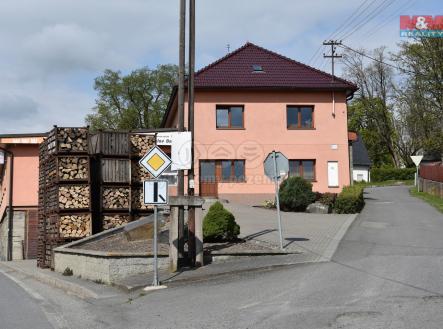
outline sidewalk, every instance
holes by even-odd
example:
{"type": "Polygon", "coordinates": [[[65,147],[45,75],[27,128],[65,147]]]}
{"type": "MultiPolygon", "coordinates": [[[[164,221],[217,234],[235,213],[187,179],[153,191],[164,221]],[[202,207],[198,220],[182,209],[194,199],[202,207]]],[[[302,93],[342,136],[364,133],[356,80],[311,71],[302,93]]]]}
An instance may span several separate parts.
{"type": "MultiPolygon", "coordinates": [[[[327,261],[331,259],[341,240],[357,215],[324,215],[300,213],[282,213],[284,247],[292,254],[285,255],[263,256],[241,256],[218,263],[214,263],[197,269],[185,269],[179,273],[160,272],[159,277],[162,284],[173,286],[211,280],[230,275],[239,275],[246,272],[271,270],[276,268],[304,263],[327,261]]],[[[17,274],[25,279],[32,278],[54,287],[61,289],[68,293],[84,299],[98,299],[116,296],[124,292],[128,293],[152,284],[152,275],[137,275],[129,277],[115,284],[119,289],[72,276],[65,276],[47,269],[37,268],[35,259],[26,261],[0,262],[0,271],[17,274]]],[[[241,237],[248,237],[279,246],[277,227],[276,211],[233,204],[227,204],[226,207],[232,211],[241,227],[241,237]]]]}

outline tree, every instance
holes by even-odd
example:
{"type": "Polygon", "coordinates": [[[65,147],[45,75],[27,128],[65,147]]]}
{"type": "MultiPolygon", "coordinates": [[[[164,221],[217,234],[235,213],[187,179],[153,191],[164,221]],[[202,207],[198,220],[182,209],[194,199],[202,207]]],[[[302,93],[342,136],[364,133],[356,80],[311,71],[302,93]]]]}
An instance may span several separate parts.
{"type": "Polygon", "coordinates": [[[159,65],[155,70],[151,70],[147,67],[135,70],[125,76],[119,71],[105,70],[104,74],[95,79],[94,89],[99,93],[96,99],[96,105],[93,110],[95,112],[86,116],[86,122],[92,130],[105,129],[115,130],[120,129],[125,130],[145,128],[155,128],[160,126],[162,118],[166,109],[172,89],[177,80],[178,72],[178,66],[170,64],[168,65],[159,65]]]}
{"type": "Polygon", "coordinates": [[[374,50],[371,55],[378,61],[366,63],[363,55],[365,51],[361,50],[358,52],[347,52],[344,57],[344,62],[347,68],[345,72],[346,77],[358,85],[359,90],[350,106],[349,115],[349,126],[360,133],[369,151],[371,158],[376,166],[384,164],[392,164],[399,167],[401,161],[399,159],[396,147],[398,137],[395,128],[395,109],[392,99],[395,87],[393,77],[394,73],[392,69],[383,63],[385,60],[385,48],[383,47],[374,50]]]}
{"type": "MultiPolygon", "coordinates": [[[[397,91],[397,101],[402,111],[403,126],[408,136],[415,141],[414,149],[423,149],[426,153],[443,154],[443,40],[439,38],[420,38],[412,42],[404,42],[400,44],[400,51],[392,57],[397,63],[404,78],[400,87],[397,91]]],[[[406,152],[413,152],[414,150],[409,150],[406,152]]]]}

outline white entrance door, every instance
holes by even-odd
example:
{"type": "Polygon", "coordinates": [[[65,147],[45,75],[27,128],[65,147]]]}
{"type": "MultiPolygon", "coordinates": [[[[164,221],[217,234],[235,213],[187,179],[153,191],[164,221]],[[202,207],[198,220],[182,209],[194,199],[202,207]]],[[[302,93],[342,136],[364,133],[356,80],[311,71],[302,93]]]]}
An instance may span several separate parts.
{"type": "Polygon", "coordinates": [[[339,186],[338,169],[338,162],[334,161],[329,161],[328,164],[328,186],[331,187],[337,187],[339,186]]]}

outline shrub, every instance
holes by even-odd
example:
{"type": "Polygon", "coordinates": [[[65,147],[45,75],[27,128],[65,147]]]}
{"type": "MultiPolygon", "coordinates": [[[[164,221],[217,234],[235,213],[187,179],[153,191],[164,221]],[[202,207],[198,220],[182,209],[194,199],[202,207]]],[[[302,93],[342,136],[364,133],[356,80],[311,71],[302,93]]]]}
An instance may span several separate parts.
{"type": "Polygon", "coordinates": [[[356,185],[352,186],[344,187],[341,193],[337,197],[334,204],[334,212],[341,214],[346,214],[357,213],[361,211],[364,206],[363,187],[356,185]]]}
{"type": "Polygon", "coordinates": [[[371,170],[371,180],[375,182],[380,182],[390,180],[410,180],[414,179],[415,174],[416,170],[415,168],[375,168],[371,170]]]}
{"type": "Polygon", "coordinates": [[[282,182],[280,186],[279,196],[280,200],[280,205],[282,210],[289,211],[305,211],[308,205],[315,201],[316,197],[315,193],[312,190],[312,184],[300,177],[289,177],[282,182]]]}
{"type": "Polygon", "coordinates": [[[73,270],[71,268],[67,267],[66,267],[62,274],[64,276],[72,276],[73,274],[73,270]]]}
{"type": "Polygon", "coordinates": [[[269,209],[271,209],[276,208],[276,204],[275,200],[265,200],[262,204],[263,207],[269,209]]]}
{"type": "Polygon", "coordinates": [[[203,221],[203,234],[205,242],[215,242],[230,241],[236,239],[240,232],[240,226],[235,222],[235,218],[233,214],[224,208],[222,204],[217,201],[210,207],[203,221]]]}
{"type": "Polygon", "coordinates": [[[332,207],[334,204],[337,196],[335,193],[331,193],[325,192],[327,193],[323,193],[318,199],[319,202],[330,207],[332,207]]]}

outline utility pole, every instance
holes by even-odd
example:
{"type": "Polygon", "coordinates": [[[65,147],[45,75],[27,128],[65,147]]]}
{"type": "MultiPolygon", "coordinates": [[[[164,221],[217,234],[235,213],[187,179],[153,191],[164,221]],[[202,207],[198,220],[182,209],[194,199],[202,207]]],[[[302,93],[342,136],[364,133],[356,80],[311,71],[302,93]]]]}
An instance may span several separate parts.
{"type": "Polygon", "coordinates": [[[328,40],[330,41],[325,41],[324,40],[323,45],[331,46],[331,55],[322,54],[324,55],[322,56],[325,58],[331,58],[332,66],[332,80],[333,82],[335,78],[334,71],[334,59],[337,58],[342,58],[342,56],[336,54],[336,46],[341,45],[342,43],[342,41],[334,40],[328,40]]]}
{"type": "MultiPolygon", "coordinates": [[[[180,0],[179,36],[179,70],[178,93],[178,132],[184,132],[184,96],[185,74],[185,42],[186,20],[186,0],[180,0]]],[[[184,260],[184,207],[180,206],[178,210],[178,258],[184,260]]],[[[178,170],[177,192],[178,196],[184,196],[184,170],[178,170]]]]}
{"type": "MultiPolygon", "coordinates": [[[[191,133],[191,168],[188,172],[188,195],[194,195],[194,184],[195,186],[194,177],[194,87],[195,65],[195,0],[190,0],[189,5],[189,63],[188,86],[188,129],[191,133]]],[[[195,248],[196,244],[195,237],[195,208],[188,208],[188,248],[189,258],[193,265],[195,262],[195,248]]]]}

